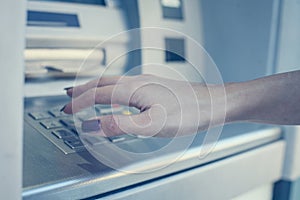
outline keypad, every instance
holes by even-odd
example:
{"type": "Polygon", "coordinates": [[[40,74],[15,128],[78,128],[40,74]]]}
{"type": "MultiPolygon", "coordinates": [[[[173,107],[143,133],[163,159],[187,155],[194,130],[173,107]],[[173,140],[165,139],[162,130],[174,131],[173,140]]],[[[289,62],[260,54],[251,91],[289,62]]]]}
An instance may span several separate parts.
{"type": "MultiPolygon", "coordinates": [[[[60,108],[51,108],[53,109],[43,111],[35,112],[31,112],[27,113],[28,118],[32,120],[28,120],[34,126],[46,137],[60,149],[66,154],[81,151],[85,149],[82,141],[81,141],[77,131],[73,116],[60,112],[60,108]]],[[[124,135],[109,137],[103,137],[95,135],[88,135],[82,137],[83,141],[88,145],[94,146],[96,145],[100,145],[104,143],[116,143],[116,144],[132,140],[138,138],[138,137],[131,135],[126,134],[124,135]]],[[[127,115],[133,114],[129,111],[124,109],[124,107],[117,105],[109,106],[111,105],[96,105],[95,108],[96,114],[99,115],[120,114],[127,115]]],[[[90,114],[86,111],[81,111],[76,117],[80,121],[88,119],[90,114]]]]}

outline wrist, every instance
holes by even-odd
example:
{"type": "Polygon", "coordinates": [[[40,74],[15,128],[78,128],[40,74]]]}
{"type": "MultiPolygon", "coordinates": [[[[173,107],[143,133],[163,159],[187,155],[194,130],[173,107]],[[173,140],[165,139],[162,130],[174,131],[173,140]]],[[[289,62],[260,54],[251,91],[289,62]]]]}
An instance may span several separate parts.
{"type": "Polygon", "coordinates": [[[263,95],[258,92],[259,88],[258,88],[254,85],[252,85],[252,82],[242,82],[238,83],[229,83],[225,85],[226,91],[226,98],[227,102],[226,107],[226,122],[228,123],[240,121],[251,121],[256,118],[256,113],[259,109],[258,107],[262,105],[262,103],[263,95]]]}
{"type": "Polygon", "coordinates": [[[199,129],[202,130],[209,128],[209,126],[212,127],[220,125],[226,123],[227,105],[226,93],[226,89],[225,85],[221,84],[211,84],[207,85],[203,84],[198,84],[195,90],[197,95],[200,118],[199,129]]]}

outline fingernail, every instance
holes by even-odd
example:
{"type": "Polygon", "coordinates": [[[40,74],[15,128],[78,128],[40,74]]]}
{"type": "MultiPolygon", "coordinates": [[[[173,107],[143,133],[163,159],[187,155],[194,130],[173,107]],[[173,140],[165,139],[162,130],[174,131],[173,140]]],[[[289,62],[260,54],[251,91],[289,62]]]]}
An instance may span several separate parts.
{"type": "Polygon", "coordinates": [[[65,105],[60,109],[60,113],[61,112],[65,109],[66,105],[65,105]]]}
{"type": "Polygon", "coordinates": [[[68,90],[74,88],[73,86],[69,87],[65,87],[64,90],[68,90]]]}
{"type": "Polygon", "coordinates": [[[99,131],[101,128],[101,124],[100,120],[86,120],[88,121],[83,121],[82,124],[82,131],[84,132],[88,132],[99,131]]]}

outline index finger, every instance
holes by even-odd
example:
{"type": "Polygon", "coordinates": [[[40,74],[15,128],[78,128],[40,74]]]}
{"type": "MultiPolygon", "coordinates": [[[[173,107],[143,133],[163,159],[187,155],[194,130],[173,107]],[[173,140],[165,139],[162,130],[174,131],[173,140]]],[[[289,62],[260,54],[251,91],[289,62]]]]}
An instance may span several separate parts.
{"type": "Polygon", "coordinates": [[[118,104],[127,105],[130,103],[127,101],[129,93],[121,88],[122,87],[118,88],[117,87],[116,85],[110,85],[106,86],[95,88],[90,89],[77,97],[73,98],[72,101],[67,104],[63,109],[64,112],[68,114],[73,114],[82,110],[95,104],[118,104]]]}
{"type": "Polygon", "coordinates": [[[93,80],[82,85],[77,86],[72,88],[66,88],[67,91],[67,95],[74,98],[79,96],[90,89],[98,87],[106,86],[111,85],[117,84],[118,82],[122,81],[122,82],[127,80],[131,77],[125,76],[111,76],[109,77],[103,77],[96,79],[93,80]]]}

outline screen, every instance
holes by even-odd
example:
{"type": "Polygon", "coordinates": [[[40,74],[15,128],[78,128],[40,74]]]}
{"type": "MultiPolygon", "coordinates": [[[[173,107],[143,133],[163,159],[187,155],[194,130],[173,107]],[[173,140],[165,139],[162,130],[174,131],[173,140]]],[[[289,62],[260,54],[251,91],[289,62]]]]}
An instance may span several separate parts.
{"type": "Polygon", "coordinates": [[[72,3],[90,4],[95,5],[99,5],[104,6],[106,5],[105,0],[29,0],[32,1],[42,1],[57,2],[72,3]]]}

